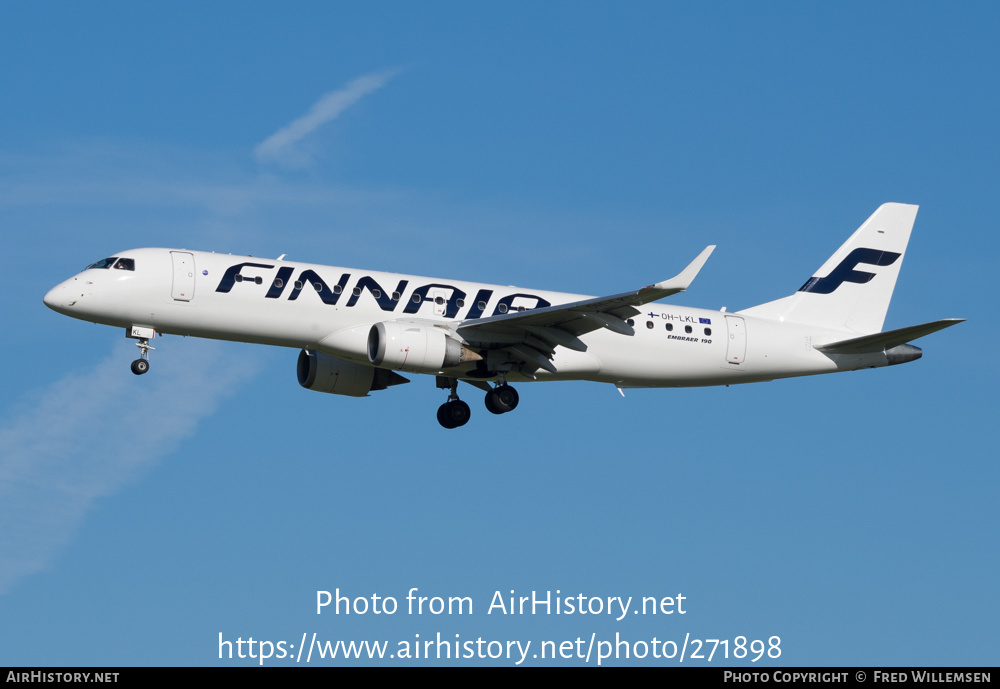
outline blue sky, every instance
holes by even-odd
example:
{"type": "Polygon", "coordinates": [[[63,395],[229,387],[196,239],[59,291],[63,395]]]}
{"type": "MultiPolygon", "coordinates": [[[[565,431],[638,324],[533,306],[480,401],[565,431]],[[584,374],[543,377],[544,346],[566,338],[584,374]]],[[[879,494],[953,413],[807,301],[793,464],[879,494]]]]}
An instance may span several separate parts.
{"type": "Polygon", "coordinates": [[[781,637],[782,656],[758,665],[995,665],[998,579],[995,424],[998,330],[991,315],[997,259],[998,81],[998,9],[991,3],[720,3],[689,6],[661,3],[347,3],[43,3],[0,4],[0,225],[8,251],[8,289],[3,292],[5,397],[0,411],[0,665],[232,665],[257,661],[219,660],[218,638],[361,640],[532,640],[781,637]],[[183,247],[605,295],[674,275],[708,243],[720,246],[679,304],[735,310],[793,293],[876,207],[887,200],[921,205],[886,325],[889,329],[951,316],[971,320],[920,341],[925,358],[908,366],[730,388],[628,391],[598,384],[522,385],[518,411],[494,418],[469,391],[473,420],[461,430],[443,431],[433,416],[443,397],[429,377],[358,400],[322,395],[297,386],[294,351],[169,337],[157,340],[152,372],[139,380],[127,370],[135,351],[118,330],[65,319],[40,302],[47,289],[99,258],[136,246],[183,247]],[[495,591],[605,597],[686,596],[685,616],[518,616],[486,614],[495,591]],[[339,589],[351,596],[470,596],[473,615],[315,615],[316,591],[339,589]]]}

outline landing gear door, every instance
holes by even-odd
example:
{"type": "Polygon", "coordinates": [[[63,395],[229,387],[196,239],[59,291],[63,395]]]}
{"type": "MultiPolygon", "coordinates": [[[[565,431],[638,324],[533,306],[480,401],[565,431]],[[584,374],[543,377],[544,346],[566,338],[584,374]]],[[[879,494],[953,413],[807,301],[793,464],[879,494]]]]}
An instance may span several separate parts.
{"type": "Polygon", "coordinates": [[[194,276],[195,270],[193,255],[189,252],[171,251],[173,267],[172,298],[179,301],[189,301],[194,297],[195,280],[194,276]]]}
{"type": "Polygon", "coordinates": [[[746,337],[745,322],[743,318],[739,316],[727,315],[726,319],[728,334],[727,359],[727,365],[739,365],[744,362],[746,347],[746,337]]]}

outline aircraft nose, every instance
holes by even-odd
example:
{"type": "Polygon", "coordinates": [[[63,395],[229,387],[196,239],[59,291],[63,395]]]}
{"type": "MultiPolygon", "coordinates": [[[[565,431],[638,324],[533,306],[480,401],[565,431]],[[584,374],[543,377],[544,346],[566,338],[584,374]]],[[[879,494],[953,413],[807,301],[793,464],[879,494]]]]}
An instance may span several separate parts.
{"type": "Polygon", "coordinates": [[[43,303],[51,309],[58,311],[59,310],[58,306],[60,302],[60,298],[65,291],[62,285],[58,285],[47,292],[43,299],[43,303]]]}
{"type": "Polygon", "coordinates": [[[60,292],[60,288],[61,287],[57,286],[48,291],[43,298],[43,303],[50,308],[55,309],[56,305],[58,301],[58,293],[60,292]]]}
{"type": "Polygon", "coordinates": [[[75,302],[72,296],[71,288],[64,282],[50,289],[43,298],[43,303],[50,308],[61,313],[65,313],[75,302]]]}

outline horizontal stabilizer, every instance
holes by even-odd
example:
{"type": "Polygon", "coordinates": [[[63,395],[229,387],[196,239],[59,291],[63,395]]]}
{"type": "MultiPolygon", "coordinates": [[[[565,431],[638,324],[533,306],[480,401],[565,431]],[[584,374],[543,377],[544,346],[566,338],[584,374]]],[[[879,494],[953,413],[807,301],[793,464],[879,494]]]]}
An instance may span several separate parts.
{"type": "Polygon", "coordinates": [[[827,353],[850,354],[884,351],[962,322],[966,319],[944,319],[937,321],[840,341],[821,345],[815,345],[815,349],[827,353]]]}

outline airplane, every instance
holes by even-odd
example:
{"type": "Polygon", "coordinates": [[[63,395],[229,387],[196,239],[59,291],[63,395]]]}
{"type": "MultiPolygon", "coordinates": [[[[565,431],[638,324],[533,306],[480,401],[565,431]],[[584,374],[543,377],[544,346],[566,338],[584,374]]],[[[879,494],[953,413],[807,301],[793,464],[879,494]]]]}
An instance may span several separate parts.
{"type": "Polygon", "coordinates": [[[485,407],[494,414],[508,413],[518,405],[519,396],[511,382],[585,380],[614,384],[623,396],[625,389],[727,385],[895,365],[921,358],[922,350],[908,342],[966,320],[946,319],[883,332],[882,327],[917,212],[916,205],[889,203],[880,206],[800,289],[787,297],[731,313],[659,303],[662,299],[686,290],[716,247],[709,246],[675,277],[631,291],[600,297],[284,261],[284,254],[275,260],[168,248],[144,248],[120,252],[97,262],[47,292],[43,303],[64,316],[124,328],[141,352],[130,368],[137,376],[148,372],[150,343],[156,334],[170,334],[298,348],[297,377],[301,386],[319,392],[358,397],[410,381],[399,372],[435,375],[437,387],[450,391],[436,414],[440,425],[451,430],[467,423],[472,412],[457,392],[461,381],[485,391],[485,407]]]}

